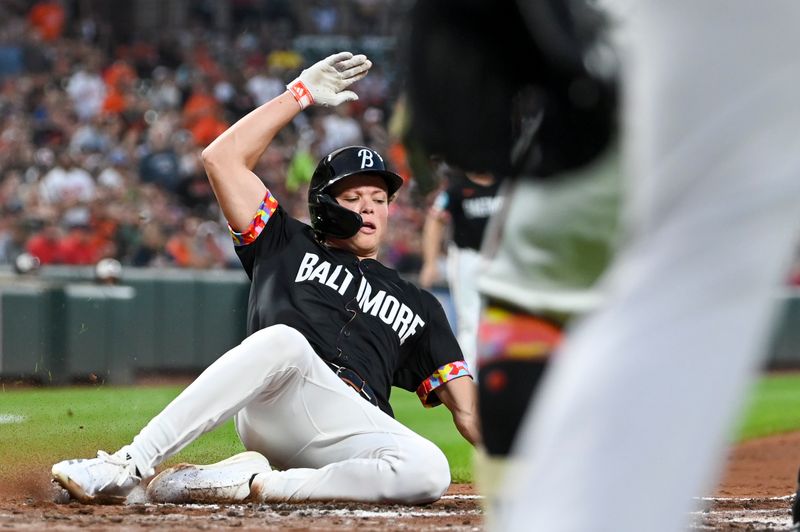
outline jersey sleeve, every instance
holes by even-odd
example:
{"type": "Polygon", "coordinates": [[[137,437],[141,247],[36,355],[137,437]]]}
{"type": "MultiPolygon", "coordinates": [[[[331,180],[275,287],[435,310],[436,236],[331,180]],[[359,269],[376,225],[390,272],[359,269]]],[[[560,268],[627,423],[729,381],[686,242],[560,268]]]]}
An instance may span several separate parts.
{"type": "Polygon", "coordinates": [[[264,257],[281,249],[290,238],[292,220],[271,193],[268,189],[259,208],[256,212],[249,226],[242,233],[237,233],[229,225],[229,229],[236,252],[248,276],[251,280],[256,257],[264,257]]]}
{"type": "Polygon", "coordinates": [[[412,353],[396,373],[394,385],[416,393],[425,407],[433,407],[441,404],[437,394],[433,393],[435,389],[445,383],[461,377],[472,377],[466,364],[463,359],[463,354],[453,333],[442,306],[434,296],[426,291],[421,291],[425,308],[429,309],[425,330],[418,341],[411,347],[412,353]]]}
{"type": "Polygon", "coordinates": [[[228,228],[234,244],[237,248],[252,244],[258,237],[264,229],[268,222],[279,206],[277,199],[272,195],[270,190],[267,189],[263,200],[248,227],[241,233],[235,232],[228,224],[228,228]]]}

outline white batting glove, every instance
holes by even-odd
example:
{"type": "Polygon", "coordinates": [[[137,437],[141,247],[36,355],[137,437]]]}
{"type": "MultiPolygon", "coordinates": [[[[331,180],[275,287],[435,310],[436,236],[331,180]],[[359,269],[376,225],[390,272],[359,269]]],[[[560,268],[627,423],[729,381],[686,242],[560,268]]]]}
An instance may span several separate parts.
{"type": "Polygon", "coordinates": [[[366,76],[372,64],[365,55],[354,55],[349,52],[340,52],[324,59],[302,71],[299,77],[287,85],[288,89],[303,109],[313,104],[328,106],[335,106],[347,101],[357,101],[358,97],[353,91],[344,90],[355,82],[366,76]]]}

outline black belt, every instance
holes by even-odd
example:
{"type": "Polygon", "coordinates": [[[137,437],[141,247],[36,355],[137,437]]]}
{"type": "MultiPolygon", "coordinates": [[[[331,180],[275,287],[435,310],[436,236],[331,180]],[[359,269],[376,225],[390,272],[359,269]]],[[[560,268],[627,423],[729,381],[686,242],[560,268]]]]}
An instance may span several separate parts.
{"type": "Polygon", "coordinates": [[[377,398],[374,392],[363,378],[360,377],[354,370],[338,365],[326,360],[326,363],[342,381],[354,389],[365,399],[373,405],[378,406],[377,398]]]}

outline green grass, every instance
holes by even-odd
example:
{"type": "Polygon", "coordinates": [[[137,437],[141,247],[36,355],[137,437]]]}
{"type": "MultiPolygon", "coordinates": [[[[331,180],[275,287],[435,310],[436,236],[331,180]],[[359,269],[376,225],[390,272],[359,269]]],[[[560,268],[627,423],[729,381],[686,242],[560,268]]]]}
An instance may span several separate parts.
{"type": "MultiPolygon", "coordinates": [[[[13,469],[22,464],[49,464],[62,459],[93,456],[97,449],[104,449],[112,452],[130,441],[143,426],[182,390],[182,386],[128,387],[96,386],[92,387],[13,389],[9,387],[0,388],[0,414],[24,416],[25,422],[0,424],[0,478],[5,469],[13,469]]],[[[432,409],[424,409],[414,394],[395,389],[392,400],[397,419],[440,446],[450,459],[453,482],[468,482],[472,480],[471,468],[472,448],[455,430],[449,412],[442,406],[432,409]]],[[[211,463],[244,450],[235,433],[233,423],[229,421],[193,443],[167,463],[186,461],[196,463],[211,463]]]]}
{"type": "Polygon", "coordinates": [[[739,441],[793,431],[800,430],[800,373],[778,373],[761,378],[754,386],[749,398],[749,402],[743,413],[739,429],[736,436],[739,441]]]}
{"type": "Polygon", "coordinates": [[[450,463],[452,482],[473,482],[472,465],[473,449],[455,429],[450,412],[443,405],[433,408],[423,408],[416,394],[397,389],[393,389],[391,402],[397,419],[416,432],[438,445],[446,455],[450,463]]]}
{"type": "MultiPolygon", "coordinates": [[[[126,443],[181,390],[182,386],[37,388],[16,389],[7,386],[0,389],[0,415],[24,416],[25,422],[0,424],[0,473],[23,466],[39,467],[66,458],[92,456],[97,449],[115,450],[126,443]]],[[[776,374],[763,377],[755,384],[735,438],[740,441],[800,429],[800,374],[776,374]]],[[[424,410],[414,394],[395,389],[392,400],[397,419],[439,446],[448,457],[454,482],[472,482],[472,449],[455,430],[449,413],[444,406],[424,410]]],[[[187,461],[197,463],[213,462],[244,450],[235,434],[232,422],[227,422],[214,431],[203,436],[168,462],[187,461]]]]}

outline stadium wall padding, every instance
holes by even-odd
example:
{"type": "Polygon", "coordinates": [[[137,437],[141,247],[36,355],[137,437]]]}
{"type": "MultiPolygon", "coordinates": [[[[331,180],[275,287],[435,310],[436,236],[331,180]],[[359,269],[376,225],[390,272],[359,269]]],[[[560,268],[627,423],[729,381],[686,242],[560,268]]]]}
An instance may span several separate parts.
{"type": "MultiPolygon", "coordinates": [[[[243,273],[236,271],[199,271],[126,268],[120,283],[116,285],[93,284],[92,268],[48,267],[31,277],[0,271],[0,376],[5,380],[23,379],[46,384],[60,385],[78,382],[132,384],[138,376],[165,373],[196,374],[245,337],[249,282],[243,273]]],[[[800,369],[800,288],[786,288],[781,295],[780,312],[771,336],[766,364],[771,369],[800,369]]],[[[447,309],[450,294],[440,285],[434,292],[447,309]]]]}

